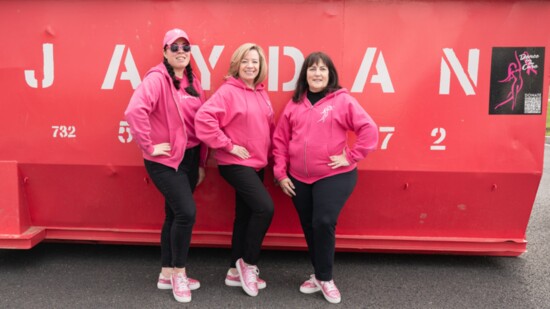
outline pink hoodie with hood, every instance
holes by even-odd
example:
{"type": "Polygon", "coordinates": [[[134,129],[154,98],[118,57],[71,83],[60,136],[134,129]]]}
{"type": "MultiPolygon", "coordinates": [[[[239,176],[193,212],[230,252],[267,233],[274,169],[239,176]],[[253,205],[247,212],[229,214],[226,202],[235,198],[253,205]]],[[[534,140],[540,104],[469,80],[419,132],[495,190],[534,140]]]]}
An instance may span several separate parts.
{"type": "Polygon", "coordinates": [[[230,77],[198,111],[195,120],[195,126],[198,137],[211,148],[216,149],[215,158],[219,165],[241,165],[251,167],[257,170],[267,166],[271,143],[271,137],[274,127],[273,119],[274,115],[270,101],[262,84],[257,85],[255,90],[248,88],[244,82],[238,78],[230,77]],[[230,153],[235,144],[246,148],[251,156],[247,159],[242,159],[230,153]]]}
{"type": "Polygon", "coordinates": [[[350,171],[357,167],[357,162],[364,158],[368,153],[376,149],[378,142],[378,127],[372,119],[346,89],[343,88],[328,94],[313,106],[305,95],[299,103],[288,102],[279,120],[273,137],[274,175],[278,181],[288,177],[287,172],[299,181],[310,184],[327,177],[350,171]],[[333,169],[327,164],[331,163],[330,156],[343,154],[344,149],[349,166],[333,169]],[[347,131],[354,131],[357,137],[354,146],[349,148],[347,144],[347,131]]]}
{"type": "Polygon", "coordinates": [[[134,92],[125,113],[125,117],[129,124],[132,136],[141,149],[145,159],[159,163],[177,169],[184,156],[185,150],[201,144],[200,159],[200,166],[205,167],[208,149],[196,136],[194,126],[194,118],[196,112],[205,100],[204,92],[198,79],[194,75],[193,84],[200,97],[191,96],[184,90],[189,84],[186,77],[181,79],[180,90],[176,89],[165,66],[161,63],[150,70],[145,76],[143,81],[134,92]],[[169,143],[171,147],[170,156],[151,156],[155,145],[160,143],[169,143]]]}

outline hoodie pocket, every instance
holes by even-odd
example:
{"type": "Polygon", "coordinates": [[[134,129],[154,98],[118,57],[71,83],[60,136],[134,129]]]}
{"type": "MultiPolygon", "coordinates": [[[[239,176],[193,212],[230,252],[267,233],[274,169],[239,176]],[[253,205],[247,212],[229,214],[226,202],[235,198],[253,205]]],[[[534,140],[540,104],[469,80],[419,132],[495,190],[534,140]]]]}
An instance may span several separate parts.
{"type": "Polygon", "coordinates": [[[305,163],[305,150],[304,141],[298,142],[291,140],[288,146],[289,164],[289,168],[296,173],[298,173],[303,176],[306,176],[305,163]]]}
{"type": "Polygon", "coordinates": [[[321,143],[309,141],[309,142],[305,151],[305,162],[307,170],[308,177],[315,177],[327,175],[330,171],[331,168],[328,165],[331,161],[329,157],[328,146],[326,143],[321,143]]]}
{"type": "Polygon", "coordinates": [[[267,161],[267,159],[269,144],[268,140],[264,138],[258,138],[254,139],[247,139],[245,147],[248,151],[250,155],[250,158],[258,160],[267,161]]]}

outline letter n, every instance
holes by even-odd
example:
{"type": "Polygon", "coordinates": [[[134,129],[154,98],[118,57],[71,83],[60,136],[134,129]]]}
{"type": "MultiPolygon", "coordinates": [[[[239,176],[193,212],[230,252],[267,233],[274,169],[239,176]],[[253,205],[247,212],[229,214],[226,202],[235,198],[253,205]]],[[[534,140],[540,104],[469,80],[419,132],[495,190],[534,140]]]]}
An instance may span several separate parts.
{"type": "Polygon", "coordinates": [[[441,60],[441,69],[439,95],[448,95],[450,92],[450,87],[451,69],[453,70],[458,80],[466,95],[476,95],[474,87],[477,87],[477,83],[479,63],[479,56],[480,52],[479,49],[469,49],[468,66],[468,76],[465,72],[452,48],[443,48],[444,56],[441,60]]]}

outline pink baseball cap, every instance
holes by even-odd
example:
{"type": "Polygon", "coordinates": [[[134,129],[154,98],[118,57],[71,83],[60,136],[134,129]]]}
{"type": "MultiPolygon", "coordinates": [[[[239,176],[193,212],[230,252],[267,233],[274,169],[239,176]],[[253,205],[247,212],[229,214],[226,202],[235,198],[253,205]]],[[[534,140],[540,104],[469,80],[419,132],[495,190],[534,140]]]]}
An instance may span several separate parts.
{"type": "Polygon", "coordinates": [[[186,32],[180,29],[176,28],[171,30],[170,30],[165,34],[163,46],[170,45],[180,38],[184,38],[190,45],[190,41],[186,32]]]}

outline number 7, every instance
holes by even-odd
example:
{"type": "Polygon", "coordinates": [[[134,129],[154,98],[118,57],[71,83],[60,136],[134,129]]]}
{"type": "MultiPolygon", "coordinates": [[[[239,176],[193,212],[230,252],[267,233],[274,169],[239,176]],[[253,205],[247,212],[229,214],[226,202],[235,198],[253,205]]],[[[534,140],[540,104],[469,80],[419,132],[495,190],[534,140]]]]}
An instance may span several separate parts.
{"type": "Polygon", "coordinates": [[[54,129],[53,136],[54,138],[57,137],[57,134],[59,130],[59,126],[52,126],[52,129],[54,129]]]}
{"type": "Polygon", "coordinates": [[[379,127],[379,132],[382,133],[387,133],[383,140],[380,148],[383,149],[387,149],[387,148],[389,141],[393,135],[393,134],[395,131],[395,127],[379,127]]]}

